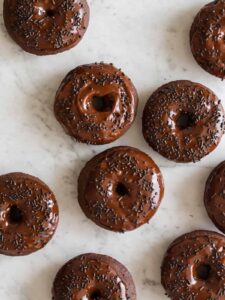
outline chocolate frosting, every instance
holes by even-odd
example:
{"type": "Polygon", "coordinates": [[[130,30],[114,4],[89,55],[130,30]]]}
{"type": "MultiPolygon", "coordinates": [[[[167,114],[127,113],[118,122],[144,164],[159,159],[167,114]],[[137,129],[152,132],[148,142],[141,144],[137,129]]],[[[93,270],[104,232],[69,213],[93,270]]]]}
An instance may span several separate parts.
{"type": "Polygon", "coordinates": [[[168,297],[174,300],[185,300],[189,299],[198,300],[206,300],[210,299],[219,300],[225,300],[225,237],[217,233],[209,231],[194,231],[194,232],[183,235],[171,244],[165,256],[162,266],[162,283],[167,293],[168,297]]]}
{"type": "Polygon", "coordinates": [[[53,300],[119,300],[136,300],[136,294],[134,282],[129,272],[121,263],[110,257],[102,255],[89,253],[91,254],[84,254],[71,260],[61,268],[56,276],[53,287],[53,300]]]}
{"type": "Polygon", "coordinates": [[[224,233],[225,233],[225,161],[224,161],[215,168],[210,175],[207,181],[205,189],[204,201],[209,216],[212,220],[215,225],[224,233]]]}
{"type": "Polygon", "coordinates": [[[81,40],[87,28],[89,21],[89,8],[86,0],[15,0],[4,0],[4,20],[7,31],[17,44],[26,51],[38,55],[42,55],[55,54],[69,49],[73,47],[81,40]]]}
{"type": "Polygon", "coordinates": [[[164,188],[163,179],[159,168],[151,158],[146,154],[137,149],[129,147],[122,146],[109,149],[99,154],[90,160],[81,172],[78,181],[78,198],[80,205],[87,217],[93,221],[98,225],[106,229],[119,232],[123,232],[133,230],[149,221],[156,212],[159,206],[164,193],[164,188]]]}
{"type": "Polygon", "coordinates": [[[223,79],[225,78],[225,47],[224,43],[225,33],[225,1],[223,0],[213,1],[203,7],[200,11],[195,18],[191,28],[190,35],[191,50],[196,60],[200,66],[208,72],[214,75],[223,79]]]}
{"type": "Polygon", "coordinates": [[[56,229],[58,222],[58,206],[54,195],[47,185],[45,184],[37,178],[23,173],[12,173],[0,176],[0,253],[2,254],[16,256],[29,254],[38,250],[45,246],[52,237],[56,229]]]}
{"type": "Polygon", "coordinates": [[[181,80],[171,82],[164,85],[154,92],[146,104],[143,114],[143,133],[144,137],[150,146],[156,151],[167,158],[179,162],[195,162],[200,160],[216,148],[220,141],[224,132],[224,111],[221,102],[211,90],[204,86],[198,83],[194,83],[190,81],[181,80]]]}
{"type": "Polygon", "coordinates": [[[104,144],[109,143],[117,139],[129,129],[135,118],[137,110],[138,98],[135,88],[129,78],[120,70],[115,68],[112,64],[93,64],[80,66],[70,72],[62,82],[57,92],[55,104],[55,116],[62,125],[67,133],[78,141],[90,144],[104,144]],[[100,102],[100,107],[94,106],[94,101],[100,102]]]}

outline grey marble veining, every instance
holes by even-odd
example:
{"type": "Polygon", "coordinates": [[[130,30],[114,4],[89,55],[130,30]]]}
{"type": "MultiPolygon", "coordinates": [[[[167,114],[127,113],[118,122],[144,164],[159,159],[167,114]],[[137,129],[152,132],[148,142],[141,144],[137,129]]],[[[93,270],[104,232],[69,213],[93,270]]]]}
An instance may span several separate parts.
{"type": "Polygon", "coordinates": [[[41,251],[27,257],[16,258],[0,256],[0,300],[51,300],[51,284],[58,268],[69,259],[79,254],[92,251],[110,255],[124,263],[135,277],[139,300],[166,300],[163,289],[160,284],[160,266],[163,255],[169,243],[176,237],[184,232],[196,229],[215,229],[206,214],[202,201],[205,181],[212,168],[224,159],[225,137],[215,152],[196,164],[178,165],[163,158],[148,147],[141,134],[141,117],[144,104],[151,93],[165,82],[177,79],[189,79],[206,85],[216,92],[225,105],[225,87],[223,82],[202,70],[196,63],[191,54],[189,44],[189,29],[196,12],[209,1],[201,0],[90,0],[91,16],[90,26],[83,40],[76,48],[58,55],[49,57],[37,57],[24,52],[7,36],[2,19],[2,8],[3,0],[0,0],[0,127],[0,149],[1,173],[16,171],[23,171],[39,177],[47,183],[55,192],[60,208],[60,221],[58,229],[52,241],[41,251]],[[106,231],[96,226],[84,216],[77,202],[77,178],[82,167],[94,154],[114,145],[129,145],[137,147],[148,153],[160,166],[164,175],[166,192],[163,202],[157,214],[149,224],[133,232],[122,235],[106,231]],[[54,118],[53,111],[54,96],[59,84],[68,71],[78,65],[98,61],[112,62],[130,76],[138,89],[140,100],[139,111],[135,124],[126,135],[110,145],[104,146],[89,146],[77,143],[67,136],[54,118]]]}

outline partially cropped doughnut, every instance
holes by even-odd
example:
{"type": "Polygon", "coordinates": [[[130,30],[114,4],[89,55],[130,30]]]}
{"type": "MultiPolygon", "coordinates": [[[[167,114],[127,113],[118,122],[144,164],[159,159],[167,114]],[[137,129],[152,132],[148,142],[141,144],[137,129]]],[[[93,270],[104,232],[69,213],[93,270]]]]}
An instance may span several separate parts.
{"type": "Polygon", "coordinates": [[[225,0],[217,0],[211,2],[203,7],[198,13],[193,22],[190,33],[190,39],[191,49],[194,57],[199,65],[206,71],[215,76],[225,79],[225,49],[224,45],[225,27],[225,0]]]}
{"type": "Polygon", "coordinates": [[[107,300],[105,299],[114,300],[136,300],[136,292],[134,283],[131,275],[125,266],[114,259],[108,256],[90,253],[81,255],[69,261],[60,269],[55,278],[52,291],[53,295],[52,300],[107,300]]]}
{"type": "Polygon", "coordinates": [[[57,0],[53,1],[39,0],[4,0],[4,10],[3,12],[5,25],[9,34],[16,43],[24,50],[30,53],[38,55],[44,55],[55,54],[70,49],[80,42],[87,28],[89,21],[89,7],[86,0],[57,0]]]}
{"type": "Polygon", "coordinates": [[[78,199],[81,207],[86,216],[98,225],[106,229],[118,232],[123,232],[133,230],[146,223],[151,219],[156,212],[161,202],[164,192],[164,185],[162,175],[159,168],[155,163],[148,155],[137,149],[126,146],[121,146],[109,149],[97,155],[88,162],[81,172],[78,181],[78,199]]]}
{"type": "Polygon", "coordinates": [[[52,237],[57,227],[58,221],[58,206],[54,195],[47,185],[37,178],[23,173],[12,173],[0,176],[0,253],[3,254],[13,256],[28,255],[44,247],[52,237]]]}
{"type": "Polygon", "coordinates": [[[98,63],[94,64],[80,66],[73,70],[65,77],[58,90],[55,102],[55,114],[58,121],[64,128],[67,133],[78,141],[90,144],[104,144],[112,142],[124,134],[130,127],[134,121],[137,110],[138,98],[136,90],[130,79],[120,70],[115,67],[111,64],[98,63]]]}
{"type": "Polygon", "coordinates": [[[206,207],[209,216],[217,228],[221,230],[224,234],[225,232],[225,161],[224,161],[218,165],[211,173],[206,183],[204,198],[205,207],[206,207]]]}
{"type": "Polygon", "coordinates": [[[162,284],[164,287],[169,298],[173,300],[219,300],[225,300],[225,237],[222,235],[215,232],[207,231],[195,231],[182,236],[173,242],[169,247],[164,258],[162,266],[162,284]]]}
{"type": "Polygon", "coordinates": [[[143,135],[148,144],[156,151],[168,159],[178,162],[195,162],[200,160],[214,150],[220,142],[224,133],[225,125],[225,118],[223,106],[217,96],[209,89],[201,84],[183,80],[169,82],[156,90],[151,96],[146,104],[143,114],[143,135]]]}

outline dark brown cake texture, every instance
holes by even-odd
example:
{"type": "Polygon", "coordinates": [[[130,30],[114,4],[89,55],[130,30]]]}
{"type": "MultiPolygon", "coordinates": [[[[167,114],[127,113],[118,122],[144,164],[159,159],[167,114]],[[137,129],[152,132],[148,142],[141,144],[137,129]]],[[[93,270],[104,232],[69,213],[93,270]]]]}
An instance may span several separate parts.
{"type": "Polygon", "coordinates": [[[221,300],[225,300],[225,240],[224,236],[215,232],[207,231],[195,231],[184,235],[177,239],[169,246],[162,265],[162,284],[164,287],[169,298],[175,300],[188,300],[186,299],[203,300],[213,299],[221,300]]]}
{"type": "Polygon", "coordinates": [[[111,64],[98,63],[80,66],[73,70],[65,77],[58,90],[55,102],[55,114],[57,119],[64,128],[67,133],[78,141],[90,144],[106,144],[114,141],[124,134],[130,127],[134,121],[136,115],[138,102],[138,96],[135,88],[130,79],[120,70],[116,68],[111,64]]]}
{"type": "Polygon", "coordinates": [[[162,175],[159,168],[151,158],[146,154],[137,149],[126,146],[121,146],[109,149],[97,155],[88,162],[81,172],[78,181],[78,198],[80,205],[86,216],[98,225],[106,229],[118,232],[123,232],[133,230],[146,223],[151,219],[156,212],[161,202],[164,192],[164,185],[162,175]]]}
{"type": "Polygon", "coordinates": [[[190,39],[191,49],[194,57],[199,65],[205,70],[211,74],[218,77],[225,79],[225,49],[224,45],[225,29],[225,0],[219,0],[221,1],[216,0],[211,2],[203,7],[199,12],[195,18],[191,28],[190,35],[190,39]]]}
{"type": "Polygon", "coordinates": [[[200,84],[185,80],[181,80],[168,83],[156,90],[151,96],[146,104],[143,114],[143,135],[148,144],[156,151],[168,159],[178,162],[197,162],[214,150],[221,140],[224,133],[225,123],[224,110],[220,100],[210,89],[200,84]]]}
{"type": "Polygon", "coordinates": [[[59,271],[56,276],[53,286],[53,300],[79,300],[83,299],[96,300],[136,300],[136,292],[134,283],[131,275],[125,266],[114,259],[108,256],[90,253],[81,255],[67,262],[59,271]]]}
{"type": "Polygon", "coordinates": [[[4,8],[3,12],[5,25],[9,34],[16,43],[24,50],[30,53],[38,55],[42,55],[57,54],[73,47],[80,42],[88,26],[89,20],[89,7],[86,0],[52,0],[48,1],[42,0],[4,0],[4,8]]]}
{"type": "Polygon", "coordinates": [[[12,173],[0,176],[0,253],[13,256],[28,255],[44,247],[52,237],[58,225],[58,206],[54,195],[47,185],[37,178],[23,173],[12,173]]]}
{"type": "Polygon", "coordinates": [[[209,177],[206,183],[204,199],[205,206],[207,210],[209,216],[217,228],[221,230],[224,234],[225,232],[225,161],[224,161],[216,167],[212,172],[209,177]]]}

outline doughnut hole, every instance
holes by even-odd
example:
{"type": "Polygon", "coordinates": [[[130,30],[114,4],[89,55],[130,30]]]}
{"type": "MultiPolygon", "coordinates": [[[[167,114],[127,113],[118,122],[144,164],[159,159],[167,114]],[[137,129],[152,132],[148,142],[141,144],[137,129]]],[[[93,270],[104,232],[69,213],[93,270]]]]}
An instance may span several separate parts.
{"type": "Polygon", "coordinates": [[[178,117],[176,121],[176,124],[179,129],[182,130],[188,129],[194,126],[195,124],[194,118],[192,114],[188,112],[181,112],[178,117]]]}
{"type": "Polygon", "coordinates": [[[8,219],[11,224],[20,224],[23,220],[24,217],[23,214],[22,210],[16,205],[12,205],[9,210],[8,215],[8,219]]]}
{"type": "Polygon", "coordinates": [[[208,264],[203,264],[205,263],[201,264],[196,268],[196,274],[197,278],[201,280],[206,281],[210,278],[212,271],[212,269],[210,265],[208,264]]]}
{"type": "Polygon", "coordinates": [[[129,193],[129,192],[127,188],[123,183],[119,182],[116,187],[116,192],[119,196],[123,197],[130,194],[129,193]]]}
{"type": "Polygon", "coordinates": [[[56,11],[52,9],[48,9],[47,11],[46,9],[46,16],[50,18],[54,17],[56,15],[56,11]]]}
{"type": "Polygon", "coordinates": [[[107,94],[109,95],[99,96],[97,95],[93,96],[92,101],[92,105],[94,109],[98,112],[108,112],[112,111],[114,104],[114,98],[112,94],[107,94]]]}
{"type": "Polygon", "coordinates": [[[90,293],[90,300],[100,300],[102,298],[102,294],[100,290],[98,289],[94,290],[90,293]]]}

